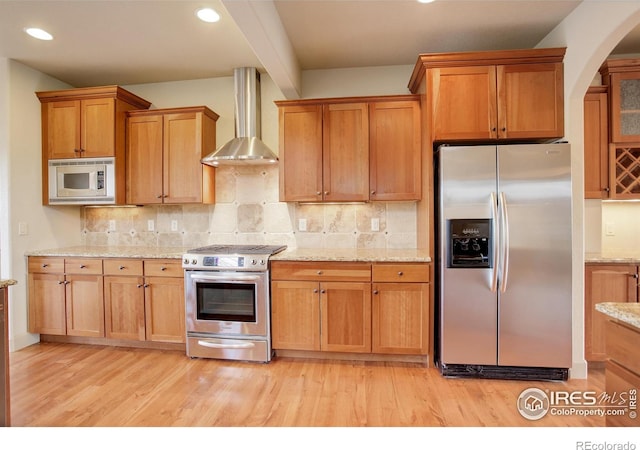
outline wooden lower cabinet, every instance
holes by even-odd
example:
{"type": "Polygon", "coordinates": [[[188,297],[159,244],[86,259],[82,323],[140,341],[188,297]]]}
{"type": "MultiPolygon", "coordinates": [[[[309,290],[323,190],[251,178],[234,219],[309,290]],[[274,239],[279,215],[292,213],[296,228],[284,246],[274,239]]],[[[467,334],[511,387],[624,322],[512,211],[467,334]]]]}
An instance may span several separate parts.
{"type": "MultiPolygon", "coordinates": [[[[113,259],[64,258],[60,257],[29,257],[29,331],[43,335],[103,338],[104,342],[128,342],[139,341],[184,344],[186,339],[185,329],[183,273],[180,261],[163,259],[145,260],[133,258],[113,259]],[[74,274],[83,271],[95,272],[92,274],[74,274]]],[[[90,343],[101,343],[99,339],[90,343]]]]}
{"type": "Polygon", "coordinates": [[[605,316],[595,310],[595,304],[605,302],[620,302],[625,303],[638,301],[638,266],[631,264],[607,264],[596,263],[585,265],[585,308],[584,312],[585,318],[585,360],[592,362],[602,362],[606,360],[605,331],[607,320],[605,316]]]}
{"type": "Polygon", "coordinates": [[[394,264],[287,262],[273,261],[272,266],[271,299],[272,303],[272,347],[277,350],[319,351],[342,353],[365,353],[412,355],[427,355],[429,342],[430,305],[429,264],[394,264]],[[372,273],[374,281],[366,280],[372,273]]]}

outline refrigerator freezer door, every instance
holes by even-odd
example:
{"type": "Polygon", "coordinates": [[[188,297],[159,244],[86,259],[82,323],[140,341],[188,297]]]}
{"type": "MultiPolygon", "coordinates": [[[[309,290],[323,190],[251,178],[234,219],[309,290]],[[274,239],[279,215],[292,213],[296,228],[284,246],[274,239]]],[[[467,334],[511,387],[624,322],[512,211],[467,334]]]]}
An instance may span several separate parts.
{"type": "Polygon", "coordinates": [[[477,146],[473,147],[443,147],[438,151],[439,203],[438,239],[440,319],[440,362],[446,364],[464,364],[495,365],[497,342],[497,294],[491,290],[495,267],[484,268],[480,267],[470,268],[449,267],[450,243],[449,235],[451,220],[456,219],[491,219],[492,230],[495,226],[494,209],[492,202],[496,194],[496,146],[477,146]]]}
{"type": "Polygon", "coordinates": [[[498,364],[504,366],[553,367],[571,367],[571,298],[572,294],[571,255],[571,229],[572,225],[571,202],[570,144],[550,144],[546,145],[520,145],[498,146],[498,186],[501,211],[506,209],[508,230],[503,231],[501,245],[506,247],[501,260],[508,261],[508,268],[499,272],[507,274],[505,289],[499,290],[498,305],[498,364]]]}

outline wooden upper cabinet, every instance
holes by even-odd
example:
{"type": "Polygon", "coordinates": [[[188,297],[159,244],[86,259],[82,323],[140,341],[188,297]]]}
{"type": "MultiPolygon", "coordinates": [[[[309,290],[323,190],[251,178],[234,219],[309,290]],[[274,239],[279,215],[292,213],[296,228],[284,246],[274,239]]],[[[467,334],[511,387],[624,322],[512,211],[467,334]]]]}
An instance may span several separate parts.
{"type": "Polygon", "coordinates": [[[526,140],[543,141],[562,137],[564,133],[564,106],[563,59],[566,48],[429,54],[420,55],[409,84],[412,93],[419,92],[422,81],[426,77],[426,95],[429,109],[426,113],[432,141],[449,141],[526,140]]]}
{"type": "Polygon", "coordinates": [[[205,106],[129,112],[127,120],[127,204],[156,204],[213,203],[215,199],[215,168],[201,164],[201,158],[215,149],[217,114],[205,106]]]}
{"type": "Polygon", "coordinates": [[[584,98],[584,168],[585,198],[604,199],[609,198],[608,141],[608,98],[606,86],[594,86],[589,88],[584,98]]]}
{"type": "Polygon", "coordinates": [[[87,88],[40,92],[36,93],[42,105],[43,154],[44,160],[86,157],[116,157],[120,151],[124,155],[125,133],[124,127],[125,119],[124,111],[149,108],[149,102],[117,86],[105,86],[107,87],[87,88]]]}
{"type": "Polygon", "coordinates": [[[329,104],[323,106],[323,183],[322,200],[331,202],[342,201],[365,201],[369,199],[369,136],[368,109],[366,103],[350,103],[346,104],[329,104]]]}
{"type": "Polygon", "coordinates": [[[280,162],[280,200],[302,202],[335,202],[381,200],[420,200],[421,172],[421,129],[419,96],[406,96],[359,97],[289,101],[276,101],[279,108],[280,162]]]}
{"type": "Polygon", "coordinates": [[[407,100],[405,101],[387,101],[373,102],[369,106],[370,153],[369,157],[370,171],[369,177],[370,199],[383,201],[394,200],[421,200],[421,117],[420,104],[418,100],[407,100]]]}
{"type": "Polygon", "coordinates": [[[636,143],[640,141],[640,59],[613,59],[605,61],[600,69],[603,84],[609,87],[609,97],[610,143],[636,143]]]}
{"type": "Polygon", "coordinates": [[[303,202],[318,201],[322,199],[322,188],[323,184],[322,173],[322,141],[323,137],[322,124],[322,105],[301,105],[283,106],[279,108],[279,135],[280,161],[279,166],[280,200],[285,201],[303,202]]]}

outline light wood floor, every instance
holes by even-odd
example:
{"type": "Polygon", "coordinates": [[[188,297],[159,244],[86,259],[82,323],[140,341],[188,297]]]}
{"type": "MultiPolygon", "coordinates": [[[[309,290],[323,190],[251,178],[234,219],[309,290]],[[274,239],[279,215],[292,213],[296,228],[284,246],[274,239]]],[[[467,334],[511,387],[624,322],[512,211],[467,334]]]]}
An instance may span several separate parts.
{"type": "Polygon", "coordinates": [[[377,427],[506,426],[580,427],[604,426],[604,419],[598,417],[554,416],[548,415],[539,421],[530,421],[522,417],[516,409],[516,400],[524,389],[535,386],[543,390],[604,390],[603,370],[592,370],[588,380],[570,380],[566,383],[493,380],[444,379],[435,368],[426,368],[416,364],[305,360],[290,358],[276,358],[268,364],[192,359],[180,352],[50,343],[43,343],[10,354],[12,426],[135,427],[251,426],[262,427],[334,426],[347,427],[373,426],[377,427]]]}

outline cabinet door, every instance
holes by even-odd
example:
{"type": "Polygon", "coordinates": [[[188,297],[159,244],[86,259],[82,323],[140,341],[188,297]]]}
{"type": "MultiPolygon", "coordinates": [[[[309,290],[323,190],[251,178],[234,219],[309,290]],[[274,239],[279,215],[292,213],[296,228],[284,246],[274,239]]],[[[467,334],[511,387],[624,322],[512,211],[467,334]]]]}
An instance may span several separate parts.
{"type": "Polygon", "coordinates": [[[371,103],[369,107],[370,133],[370,199],[383,201],[396,200],[421,200],[421,122],[420,105],[418,101],[388,101],[371,103]]]}
{"type": "Polygon", "coordinates": [[[320,351],[320,317],[319,288],[317,282],[301,281],[271,281],[272,334],[272,347],[276,349],[299,350],[320,351]]]}
{"type": "Polygon", "coordinates": [[[321,336],[321,351],[371,353],[371,290],[370,283],[326,282],[320,284],[321,336]]]}
{"type": "Polygon", "coordinates": [[[96,99],[81,100],[81,157],[100,157],[115,156],[115,104],[116,100],[112,98],[100,98],[96,99]]]}
{"type": "Polygon", "coordinates": [[[81,101],[58,101],[56,102],[48,102],[43,107],[43,111],[46,107],[46,127],[44,131],[43,139],[46,139],[49,159],[54,159],[73,158],[81,156],[81,129],[80,125],[81,121],[81,101]]]}
{"type": "Polygon", "coordinates": [[[56,335],[66,335],[65,296],[64,274],[29,273],[28,277],[29,281],[29,290],[28,331],[32,333],[36,333],[56,335]]]}
{"type": "Polygon", "coordinates": [[[145,341],[145,329],[144,284],[142,277],[120,276],[104,276],[105,325],[105,334],[107,338],[145,341]]]}
{"type": "Polygon", "coordinates": [[[66,275],[66,313],[67,335],[76,336],[105,337],[104,324],[104,312],[103,279],[102,275],[66,275]]]}
{"type": "Polygon", "coordinates": [[[279,108],[279,176],[280,200],[285,202],[310,201],[322,201],[322,105],[311,105],[309,106],[291,106],[279,108]]]}
{"type": "Polygon", "coordinates": [[[518,64],[497,66],[498,106],[498,139],[561,138],[564,134],[564,99],[563,66],[561,62],[540,64],[518,64]]]}
{"type": "Polygon", "coordinates": [[[431,93],[431,110],[433,141],[492,139],[497,138],[496,81],[496,71],[495,66],[473,66],[471,67],[459,67],[432,69],[428,70],[428,83],[427,92],[431,93]]]}
{"type": "Polygon", "coordinates": [[[202,166],[200,162],[202,151],[202,113],[179,113],[177,114],[166,114],[164,118],[163,141],[163,203],[202,203],[202,166]]]}
{"type": "Polygon", "coordinates": [[[638,94],[640,91],[640,72],[623,72],[610,74],[610,99],[611,107],[610,111],[611,127],[611,142],[618,143],[640,142],[640,97],[638,94]]]}
{"type": "Polygon", "coordinates": [[[596,87],[595,89],[590,88],[584,99],[584,168],[585,198],[604,199],[609,197],[608,150],[608,115],[607,92],[602,90],[607,88],[596,87]]]}
{"type": "Polygon", "coordinates": [[[352,104],[333,104],[323,105],[323,201],[369,201],[369,131],[368,108],[367,103],[354,103],[352,104]]]}
{"type": "Polygon", "coordinates": [[[127,132],[126,203],[131,204],[153,204],[162,203],[163,197],[163,165],[162,154],[163,142],[162,138],[163,128],[163,119],[161,115],[153,116],[130,117],[127,121],[127,132]]]}
{"type": "Polygon", "coordinates": [[[146,340],[151,341],[181,343],[186,342],[185,325],[184,282],[183,278],[147,277],[145,281],[145,304],[146,340]]]}
{"type": "Polygon", "coordinates": [[[429,285],[425,283],[374,283],[372,301],[372,352],[377,353],[406,354],[428,354],[429,312],[429,285]]]}
{"type": "Polygon", "coordinates": [[[606,320],[605,316],[595,310],[595,304],[603,302],[637,302],[637,294],[638,274],[636,265],[616,264],[609,265],[603,264],[585,265],[585,356],[588,361],[606,361],[605,338],[605,330],[606,320]]]}

